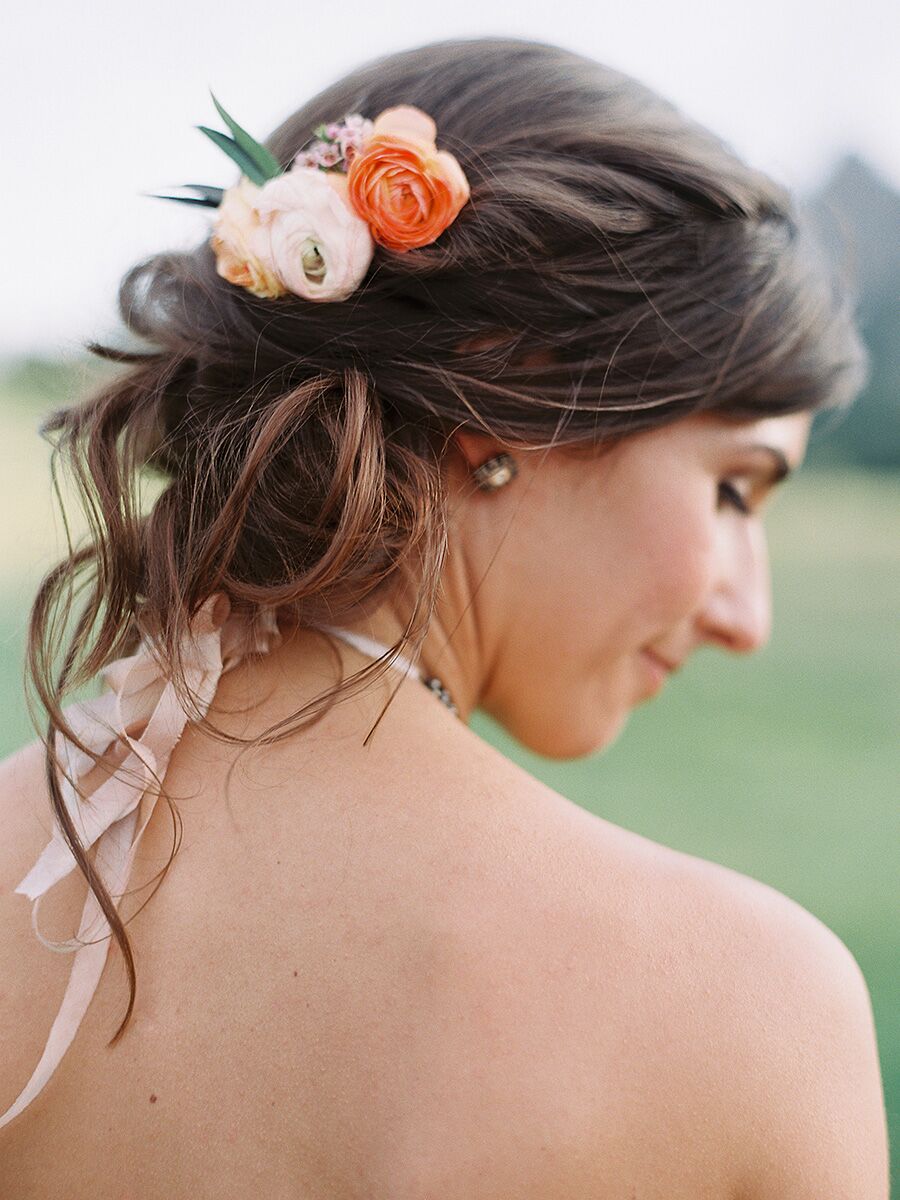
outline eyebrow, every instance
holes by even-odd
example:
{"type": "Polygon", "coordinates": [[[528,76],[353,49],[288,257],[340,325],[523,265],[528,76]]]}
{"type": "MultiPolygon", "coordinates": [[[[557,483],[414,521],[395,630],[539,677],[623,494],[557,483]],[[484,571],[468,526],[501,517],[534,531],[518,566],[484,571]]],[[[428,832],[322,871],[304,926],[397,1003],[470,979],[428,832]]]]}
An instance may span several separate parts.
{"type": "Polygon", "coordinates": [[[768,444],[760,443],[755,443],[746,447],[750,451],[758,451],[766,453],[772,460],[771,479],[772,485],[778,484],[790,475],[793,469],[789,463],[784,453],[779,449],[768,444]]]}

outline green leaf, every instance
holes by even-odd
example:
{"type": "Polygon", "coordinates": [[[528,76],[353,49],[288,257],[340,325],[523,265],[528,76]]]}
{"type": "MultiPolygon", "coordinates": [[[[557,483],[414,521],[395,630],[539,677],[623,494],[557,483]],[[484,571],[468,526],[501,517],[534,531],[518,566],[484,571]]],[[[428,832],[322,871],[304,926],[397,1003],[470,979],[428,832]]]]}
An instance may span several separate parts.
{"type": "Polygon", "coordinates": [[[182,185],[184,190],[195,190],[200,194],[194,196],[174,195],[169,195],[158,193],[141,193],[142,195],[155,198],[160,198],[190,204],[217,208],[221,202],[224,189],[202,185],[182,185]]]}
{"type": "Polygon", "coordinates": [[[263,146],[233,120],[210,91],[214,103],[218,112],[230,130],[238,146],[255,162],[267,180],[282,174],[282,167],[276,158],[263,146]]]}
{"type": "Polygon", "coordinates": [[[205,134],[237,164],[243,173],[254,183],[261,187],[267,180],[267,176],[261,171],[258,165],[237,143],[220,132],[204,126],[196,126],[199,130],[205,134]]]}

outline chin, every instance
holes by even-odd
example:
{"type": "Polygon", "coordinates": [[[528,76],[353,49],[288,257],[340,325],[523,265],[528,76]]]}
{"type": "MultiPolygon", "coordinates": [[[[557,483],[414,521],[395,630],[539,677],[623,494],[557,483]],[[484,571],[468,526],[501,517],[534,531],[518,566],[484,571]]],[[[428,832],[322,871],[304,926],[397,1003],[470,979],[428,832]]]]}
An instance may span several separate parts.
{"type": "Polygon", "coordinates": [[[572,706],[552,715],[535,711],[497,715],[495,719],[525,748],[548,759],[559,761],[577,760],[602,752],[615,743],[627,724],[629,710],[623,707],[610,714],[600,714],[585,707],[579,711],[572,706]]]}

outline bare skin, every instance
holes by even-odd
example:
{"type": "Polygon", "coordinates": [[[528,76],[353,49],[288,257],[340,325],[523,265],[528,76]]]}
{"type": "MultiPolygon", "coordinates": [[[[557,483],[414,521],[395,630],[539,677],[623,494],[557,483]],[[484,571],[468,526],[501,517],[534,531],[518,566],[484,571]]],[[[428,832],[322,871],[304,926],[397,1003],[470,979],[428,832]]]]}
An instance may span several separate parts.
{"type": "MultiPolygon", "coordinates": [[[[138,992],[133,1022],[119,1045],[106,1049],[128,996],[116,947],[82,1029],[44,1093],[0,1135],[0,1189],[24,1200],[148,1200],[195,1197],[461,1199],[622,1197],[731,1200],[830,1194],[782,1190],[768,1150],[786,1122],[773,1097],[790,1091],[822,1024],[835,1018],[834,975],[853,981],[848,952],[815,918],[763,884],[648,841],[586,812],[538,783],[484,744],[413,679],[402,682],[370,745],[361,743],[399,676],[391,676],[298,737],[244,756],[225,792],[225,774],[237,751],[191,728],[176,749],[165,783],[184,820],[184,840],[160,891],[127,925],[137,954],[138,992]]],[[[664,511],[682,553],[646,557],[591,619],[579,624],[577,599],[614,550],[616,530],[627,516],[637,529],[651,509],[627,504],[642,463],[626,456],[612,463],[622,487],[603,520],[576,531],[595,553],[578,559],[579,578],[554,588],[555,603],[573,603],[561,635],[577,652],[558,668],[567,708],[554,716],[553,693],[529,743],[564,758],[608,743],[632,708],[659,689],[643,647],[679,662],[704,639],[743,652],[763,643],[768,621],[761,540],[716,503],[712,521],[700,513],[701,471],[718,478],[722,460],[691,438],[676,448],[690,505],[664,511]]],[[[49,953],[33,936],[27,905],[11,892],[45,843],[49,827],[38,746],[0,766],[0,931],[0,1105],[11,1102],[33,1068],[64,990],[71,959],[49,953]]],[[[480,702],[521,734],[534,720],[520,690],[527,682],[493,606],[518,595],[525,631],[538,611],[539,560],[477,600],[469,583],[491,550],[488,526],[473,519],[450,569],[445,603],[422,661],[443,676],[464,713],[480,702]],[[451,652],[439,650],[455,623],[451,652]]],[[[317,636],[300,630],[269,656],[223,676],[210,718],[243,738],[286,716],[334,677],[333,661],[317,636]],[[260,695],[268,697],[245,717],[234,711],[260,695]]],[[[551,517],[547,504],[573,502],[588,482],[561,462],[555,485],[522,509],[526,541],[508,537],[510,569],[551,517]]],[[[79,915],[85,886],[71,876],[42,905],[41,926],[49,937],[69,937],[79,915]]],[[[171,855],[172,821],[160,803],[142,843],[131,886],[150,880],[171,855]]],[[[796,463],[807,431],[791,422],[762,432],[796,463]]],[[[361,628],[386,640],[403,613],[384,612],[361,628]]],[[[534,678],[547,667],[525,636],[517,645],[534,678]]],[[[354,649],[338,647],[347,672],[365,661],[354,649]]],[[[145,900],[149,888],[122,908],[126,919],[145,900]]],[[[886,1189],[831,1194],[887,1197],[886,1189]]]]}

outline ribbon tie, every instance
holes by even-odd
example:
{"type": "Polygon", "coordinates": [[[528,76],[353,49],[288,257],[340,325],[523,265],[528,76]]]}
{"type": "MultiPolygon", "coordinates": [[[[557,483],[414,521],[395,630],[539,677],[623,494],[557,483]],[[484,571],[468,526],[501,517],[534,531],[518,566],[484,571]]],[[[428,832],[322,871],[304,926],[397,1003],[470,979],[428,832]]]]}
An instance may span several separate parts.
{"type": "MultiPolygon", "coordinates": [[[[100,673],[109,689],[96,699],[72,703],[64,711],[77,737],[97,755],[105,755],[117,741],[129,749],[114,773],[85,799],[73,785],[95,768],[95,760],[57,731],[54,748],[65,769],[60,785],[65,806],[86,849],[96,844],[94,866],[117,908],[126,889],[138,846],[153,813],[170,757],[189,719],[172,685],[145,638],[134,655],[110,662],[100,673]]],[[[93,891],[89,889],[76,939],[54,944],[43,937],[36,923],[40,899],[78,865],[55,818],[53,836],[15,892],[32,900],[32,924],[38,940],[57,953],[75,953],[70,978],[43,1053],[28,1083],[8,1110],[0,1116],[0,1128],[14,1119],[42,1090],[74,1038],[99,983],[110,946],[110,926],[93,891]]],[[[213,593],[197,611],[181,647],[185,678],[201,715],[205,717],[222,673],[236,666],[247,653],[264,654],[282,641],[274,609],[262,609],[256,622],[234,612],[225,593],[213,593]]]]}

